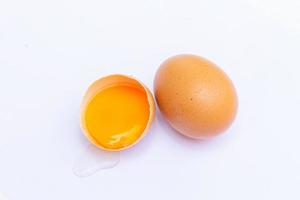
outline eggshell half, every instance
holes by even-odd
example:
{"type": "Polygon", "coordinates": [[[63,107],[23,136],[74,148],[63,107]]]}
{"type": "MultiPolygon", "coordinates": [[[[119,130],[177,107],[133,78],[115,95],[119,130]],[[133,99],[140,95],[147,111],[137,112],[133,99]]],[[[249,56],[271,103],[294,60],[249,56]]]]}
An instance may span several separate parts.
{"type": "Polygon", "coordinates": [[[84,96],[81,104],[80,125],[82,130],[84,134],[91,143],[100,148],[105,150],[112,151],[119,151],[130,148],[143,138],[147,132],[151,125],[155,117],[156,108],[155,103],[153,96],[148,88],[142,83],[136,79],[132,77],[123,75],[115,74],[116,75],[111,75],[101,78],[90,85],[86,92],[84,96]],[[93,138],[89,132],[86,125],[85,121],[85,117],[86,109],[89,103],[93,98],[96,94],[97,95],[100,91],[112,86],[113,85],[119,85],[128,85],[140,89],[146,93],[148,102],[149,104],[149,117],[146,128],[144,130],[140,137],[132,144],[119,149],[109,149],[102,146],[97,143],[93,138]]]}

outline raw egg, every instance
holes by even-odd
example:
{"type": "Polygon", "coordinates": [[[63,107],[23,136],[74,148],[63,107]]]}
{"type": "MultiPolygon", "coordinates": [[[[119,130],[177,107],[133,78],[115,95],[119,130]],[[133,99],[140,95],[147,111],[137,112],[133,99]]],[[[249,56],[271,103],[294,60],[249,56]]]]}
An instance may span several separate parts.
{"type": "Polygon", "coordinates": [[[81,127],[86,137],[95,145],[100,148],[111,151],[119,151],[130,147],[139,141],[144,135],[154,119],[155,113],[155,105],[153,96],[147,88],[139,81],[131,77],[122,75],[111,75],[100,79],[93,83],[88,89],[83,99],[81,107],[81,127]]]}
{"type": "Polygon", "coordinates": [[[233,83],[225,73],[221,69],[211,62],[201,57],[193,55],[179,55],[170,58],[163,62],[157,71],[154,83],[154,88],[156,100],[162,114],[172,127],[182,134],[191,138],[200,139],[210,138],[219,134],[226,130],[232,123],[236,114],[238,102],[236,92],[233,83]]]}

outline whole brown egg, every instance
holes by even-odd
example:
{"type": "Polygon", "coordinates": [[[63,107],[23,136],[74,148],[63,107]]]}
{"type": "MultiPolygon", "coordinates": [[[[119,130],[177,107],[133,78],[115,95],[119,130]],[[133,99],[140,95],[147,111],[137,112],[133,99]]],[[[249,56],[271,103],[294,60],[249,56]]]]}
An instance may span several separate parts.
{"type": "Polygon", "coordinates": [[[235,89],[233,83],[225,73],[221,69],[211,62],[201,57],[193,55],[177,55],[166,60],[159,68],[156,74],[154,85],[155,97],[162,114],[172,127],[182,134],[189,137],[197,139],[204,139],[213,137],[221,133],[229,127],[235,118],[238,103],[235,89]]]}

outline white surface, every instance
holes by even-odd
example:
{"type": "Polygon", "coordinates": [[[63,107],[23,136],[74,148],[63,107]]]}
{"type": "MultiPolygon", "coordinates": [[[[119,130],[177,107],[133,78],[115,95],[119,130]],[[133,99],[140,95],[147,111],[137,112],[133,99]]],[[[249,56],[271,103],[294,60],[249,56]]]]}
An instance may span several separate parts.
{"type": "Polygon", "coordinates": [[[53,0],[49,1],[33,0],[0,0],[0,9],[0,188],[10,200],[101,199],[166,199],[213,200],[226,199],[231,200],[278,199],[300,200],[300,129],[299,124],[300,102],[300,11],[299,0],[214,0],[210,1],[198,0],[129,0],[123,1],[75,0],[53,0]],[[210,141],[197,142],[186,139],[173,132],[159,115],[148,135],[135,147],[122,153],[121,162],[116,168],[98,173],[88,178],[77,178],[72,171],[73,164],[87,144],[79,129],[79,104],[86,87],[94,80],[104,75],[115,73],[134,75],[151,88],[156,69],[163,60],[172,55],[186,52],[201,55],[215,62],[228,73],[236,85],[239,95],[240,107],[237,119],[231,128],[222,136],[210,141]]]}
{"type": "Polygon", "coordinates": [[[7,199],[1,192],[0,195],[0,200],[7,200],[7,199]]]}

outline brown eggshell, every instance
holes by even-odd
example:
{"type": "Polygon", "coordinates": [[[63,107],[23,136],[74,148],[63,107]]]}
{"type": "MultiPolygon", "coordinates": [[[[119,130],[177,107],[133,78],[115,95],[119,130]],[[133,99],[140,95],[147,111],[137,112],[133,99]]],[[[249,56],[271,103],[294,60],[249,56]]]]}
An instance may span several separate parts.
{"type": "Polygon", "coordinates": [[[155,117],[156,108],[154,98],[152,94],[148,88],[142,83],[136,79],[128,76],[116,74],[115,75],[111,75],[101,78],[90,85],[86,92],[84,96],[81,104],[80,125],[82,130],[84,134],[91,143],[100,148],[105,150],[112,151],[119,151],[130,148],[130,147],[134,145],[144,137],[151,125],[155,117]],[[97,95],[100,91],[112,86],[113,85],[129,85],[136,88],[140,89],[146,93],[149,105],[149,117],[146,128],[144,130],[140,137],[132,144],[119,149],[108,149],[102,146],[96,142],[90,134],[86,126],[85,119],[86,109],[88,105],[95,95],[97,95]]]}
{"type": "Polygon", "coordinates": [[[161,65],[156,74],[154,86],[155,95],[157,102],[162,114],[172,127],[184,135],[196,139],[201,139],[210,138],[219,134],[228,128],[235,118],[238,103],[235,89],[233,83],[225,73],[213,63],[201,57],[193,55],[178,55],[168,59],[161,65]]]}

